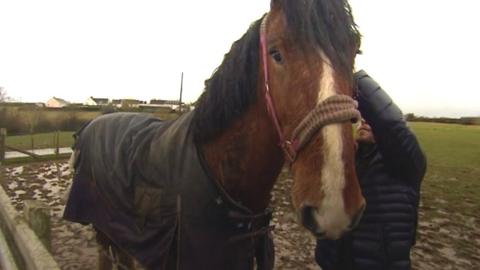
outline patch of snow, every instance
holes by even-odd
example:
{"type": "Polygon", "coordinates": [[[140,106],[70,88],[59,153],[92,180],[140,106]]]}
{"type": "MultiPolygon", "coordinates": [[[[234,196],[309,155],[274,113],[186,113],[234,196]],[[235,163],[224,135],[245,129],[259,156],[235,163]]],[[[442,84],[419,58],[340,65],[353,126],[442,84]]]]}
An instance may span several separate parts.
{"type": "Polygon", "coordinates": [[[445,224],[447,224],[451,222],[451,220],[447,218],[433,218],[432,220],[431,218],[431,223],[440,224],[440,225],[445,224]]]}
{"type": "Polygon", "coordinates": [[[18,166],[20,167],[15,167],[10,170],[10,174],[13,176],[16,176],[22,174],[24,170],[24,167],[22,166],[18,166]]]}
{"type": "Polygon", "coordinates": [[[51,197],[54,196],[59,197],[58,194],[65,189],[63,188],[57,184],[55,184],[49,183],[52,181],[48,182],[43,186],[48,192],[47,197],[51,197]]]}
{"type": "Polygon", "coordinates": [[[45,174],[43,173],[38,173],[36,177],[37,177],[37,179],[41,180],[45,180],[46,178],[45,179],[45,174]]]}
{"type": "Polygon", "coordinates": [[[470,261],[463,259],[456,255],[456,251],[451,247],[444,247],[439,249],[439,252],[445,256],[443,257],[445,257],[451,261],[457,262],[456,263],[456,264],[461,263],[469,265],[471,264],[470,261]]]}
{"type": "MultiPolygon", "coordinates": [[[[23,157],[27,157],[28,155],[19,152],[13,151],[8,151],[6,152],[5,153],[5,157],[6,159],[23,157]]],[[[37,155],[50,155],[55,154],[55,149],[36,149],[32,151],[34,152],[33,153],[37,155]]],[[[69,147],[63,147],[58,149],[60,154],[68,153],[72,153],[72,149],[69,147]]]]}
{"type": "Polygon", "coordinates": [[[435,202],[441,204],[447,204],[448,202],[446,200],[437,198],[436,200],[435,198],[435,202]]]}
{"type": "Polygon", "coordinates": [[[8,188],[11,190],[13,190],[17,188],[18,187],[18,183],[14,181],[12,181],[9,185],[8,183],[8,188]]]}
{"type": "Polygon", "coordinates": [[[14,192],[17,196],[20,195],[26,194],[26,191],[22,190],[15,190],[14,192]]]}

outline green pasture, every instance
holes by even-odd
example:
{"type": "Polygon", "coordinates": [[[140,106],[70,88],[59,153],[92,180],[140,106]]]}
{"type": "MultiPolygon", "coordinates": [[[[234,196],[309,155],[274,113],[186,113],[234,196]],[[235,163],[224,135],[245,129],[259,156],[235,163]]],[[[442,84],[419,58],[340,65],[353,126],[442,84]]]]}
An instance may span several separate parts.
{"type": "Polygon", "coordinates": [[[453,124],[425,123],[420,123],[414,122],[409,124],[417,136],[430,161],[429,165],[437,167],[464,169],[478,169],[480,162],[480,126],[473,126],[453,124]]]}
{"type": "MultiPolygon", "coordinates": [[[[49,133],[40,133],[32,135],[7,136],[6,141],[6,145],[24,150],[32,150],[32,138],[33,140],[33,149],[56,148],[55,136],[56,138],[56,132],[51,132],[49,133]]],[[[73,142],[73,132],[59,132],[59,147],[68,147],[72,146],[73,142]]]]}
{"type": "Polygon", "coordinates": [[[465,215],[479,215],[480,209],[480,126],[472,126],[452,124],[426,123],[418,123],[414,122],[409,124],[417,136],[426,155],[428,164],[427,173],[422,186],[422,196],[425,206],[428,208],[430,203],[433,207],[435,203],[444,200],[448,202],[445,206],[447,211],[462,213],[465,215]]]}
{"type": "Polygon", "coordinates": [[[437,259],[438,263],[449,264],[441,250],[448,247],[455,251],[455,258],[475,264],[480,263],[478,256],[479,244],[473,239],[479,239],[480,217],[480,126],[470,126],[451,124],[425,123],[410,123],[411,128],[415,132],[426,155],[428,164],[427,172],[422,185],[421,192],[420,222],[431,225],[419,227],[419,241],[422,249],[437,259]]]}

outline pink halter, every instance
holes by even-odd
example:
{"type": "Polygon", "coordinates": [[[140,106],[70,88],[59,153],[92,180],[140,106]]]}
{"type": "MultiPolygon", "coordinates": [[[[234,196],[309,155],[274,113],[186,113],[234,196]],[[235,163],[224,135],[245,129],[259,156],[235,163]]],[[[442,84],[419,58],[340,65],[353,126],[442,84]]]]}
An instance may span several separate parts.
{"type": "Polygon", "coordinates": [[[326,99],[315,107],[299,124],[294,131],[292,135],[292,139],[288,140],[284,134],[281,128],[270,91],[269,83],[266,34],[266,25],[268,14],[262,20],[260,28],[260,42],[263,66],[263,71],[265,83],[265,98],[267,110],[274,125],[279,138],[279,144],[290,163],[294,162],[298,153],[310,140],[317,131],[322,127],[333,123],[337,123],[349,121],[356,122],[360,118],[360,113],[357,109],[358,103],[350,97],[345,95],[334,95],[326,99]]]}
{"type": "Polygon", "coordinates": [[[268,53],[267,51],[266,32],[266,24],[268,16],[268,12],[263,19],[260,28],[260,44],[261,48],[263,65],[263,69],[265,84],[265,97],[267,109],[270,116],[276,129],[280,141],[280,145],[286,156],[292,163],[294,161],[297,153],[296,141],[291,141],[287,140],[282,131],[280,125],[273,102],[270,92],[269,82],[267,57],[268,53]]]}

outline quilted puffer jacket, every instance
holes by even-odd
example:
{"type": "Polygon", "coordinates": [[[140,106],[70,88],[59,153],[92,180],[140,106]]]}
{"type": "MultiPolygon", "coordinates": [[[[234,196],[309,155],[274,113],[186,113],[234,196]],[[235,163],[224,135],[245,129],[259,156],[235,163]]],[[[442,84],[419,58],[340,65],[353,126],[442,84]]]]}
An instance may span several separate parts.
{"type": "Polygon", "coordinates": [[[337,241],[325,240],[318,240],[315,254],[316,260],[323,270],[338,269],[347,270],[351,269],[362,270],[410,269],[410,251],[415,242],[419,199],[421,182],[426,170],[426,159],[415,136],[408,127],[400,110],[382,88],[363,70],[354,75],[358,88],[358,96],[359,108],[363,117],[371,127],[375,138],[376,144],[360,144],[357,151],[356,168],[362,191],[367,203],[366,209],[358,226],[352,231],[337,241]]]}

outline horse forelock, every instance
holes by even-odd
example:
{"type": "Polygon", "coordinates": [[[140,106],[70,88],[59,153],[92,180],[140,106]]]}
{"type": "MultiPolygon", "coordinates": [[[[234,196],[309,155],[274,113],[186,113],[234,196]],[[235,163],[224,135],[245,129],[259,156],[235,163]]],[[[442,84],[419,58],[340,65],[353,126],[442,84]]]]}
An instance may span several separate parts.
{"type": "Polygon", "coordinates": [[[349,4],[346,0],[277,0],[276,2],[284,13],[286,20],[287,29],[290,37],[304,47],[312,47],[316,49],[320,48],[325,54],[331,62],[334,69],[343,75],[350,76],[353,68],[353,59],[356,53],[356,49],[359,45],[361,36],[354,21],[349,4]]]}

